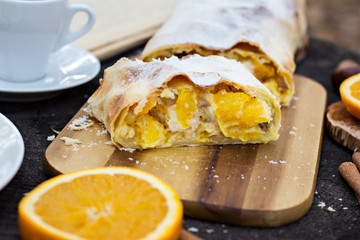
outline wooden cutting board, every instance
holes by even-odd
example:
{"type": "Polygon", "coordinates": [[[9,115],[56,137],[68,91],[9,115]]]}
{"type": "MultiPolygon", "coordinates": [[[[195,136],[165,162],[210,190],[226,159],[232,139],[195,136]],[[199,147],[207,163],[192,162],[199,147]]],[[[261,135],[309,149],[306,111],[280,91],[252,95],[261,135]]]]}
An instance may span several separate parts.
{"type": "Polygon", "coordinates": [[[149,150],[131,152],[117,150],[114,146],[105,144],[110,140],[109,136],[95,119],[95,124],[85,130],[77,131],[69,130],[69,124],[74,120],[87,115],[85,105],[64,128],[46,150],[44,161],[46,169],[52,174],[65,173],[80,169],[104,166],[126,166],[144,170],[156,175],[172,185],[184,203],[185,215],[192,217],[224,223],[251,226],[277,226],[297,220],[306,213],[312,203],[317,174],[323,129],[323,124],[326,101],[326,91],[320,84],[302,76],[295,76],[296,93],[289,107],[282,108],[282,126],[280,132],[280,137],[277,141],[265,144],[215,146],[187,147],[149,150]],[[66,146],[60,138],[64,136],[82,141],[74,146],[66,146]]]}
{"type": "Polygon", "coordinates": [[[330,136],[337,142],[346,147],[354,151],[360,151],[360,121],[351,115],[346,109],[342,102],[338,100],[338,102],[333,103],[328,107],[326,117],[326,124],[329,131],[330,136]]]}
{"type": "MultiPolygon", "coordinates": [[[[157,30],[166,19],[177,1],[174,0],[101,0],[70,0],[71,3],[83,3],[88,5],[94,10],[96,17],[95,23],[92,29],[85,35],[73,42],[73,44],[86,49],[90,51],[94,54],[101,60],[108,58],[130,48],[146,42],[157,30]]],[[[71,29],[74,30],[78,29],[86,23],[88,17],[82,12],[76,14],[71,24],[71,29]]]]}

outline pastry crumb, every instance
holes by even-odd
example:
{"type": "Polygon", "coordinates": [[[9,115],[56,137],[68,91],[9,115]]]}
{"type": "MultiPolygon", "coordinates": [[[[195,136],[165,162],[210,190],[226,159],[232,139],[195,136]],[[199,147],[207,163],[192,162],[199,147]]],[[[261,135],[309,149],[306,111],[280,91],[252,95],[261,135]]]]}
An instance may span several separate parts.
{"type": "Polygon", "coordinates": [[[82,116],[84,117],[80,117],[72,121],[70,125],[69,124],[69,129],[72,130],[78,131],[81,130],[87,130],[87,128],[93,126],[94,124],[95,123],[91,120],[90,120],[88,116],[82,116]]]}
{"type": "Polygon", "coordinates": [[[327,209],[327,211],[331,212],[335,212],[337,210],[333,209],[330,205],[327,209]]]}
{"type": "Polygon", "coordinates": [[[62,140],[66,143],[64,144],[68,146],[70,145],[79,144],[82,142],[80,140],[67,137],[62,137],[61,140],[62,140]]]}

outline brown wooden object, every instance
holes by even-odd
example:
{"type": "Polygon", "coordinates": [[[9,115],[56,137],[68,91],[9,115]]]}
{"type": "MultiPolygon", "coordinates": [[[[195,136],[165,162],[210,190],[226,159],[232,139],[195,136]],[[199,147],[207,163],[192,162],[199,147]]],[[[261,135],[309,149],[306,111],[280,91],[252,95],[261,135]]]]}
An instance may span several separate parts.
{"type": "Polygon", "coordinates": [[[118,150],[112,145],[104,144],[110,140],[108,133],[103,135],[103,127],[94,119],[94,125],[86,130],[79,131],[69,130],[69,124],[74,120],[86,115],[86,103],[50,145],[46,151],[44,161],[46,169],[54,175],[81,169],[105,166],[124,166],[137,168],[154,174],[166,181],[175,189],[184,203],[185,215],[192,217],[224,223],[251,226],[277,226],[292,222],[298,219],[306,213],[312,203],[317,174],[322,137],[326,100],[326,91],[320,84],[308,78],[301,76],[295,76],[296,93],[290,105],[282,108],[282,126],[280,130],[280,137],[277,141],[264,144],[188,147],[157,149],[131,152],[118,150]],[[65,136],[82,141],[76,146],[66,146],[60,138],[65,136]]]}
{"type": "Polygon", "coordinates": [[[354,191],[355,195],[356,196],[359,203],[360,203],[360,175],[359,171],[354,163],[350,162],[343,162],[339,167],[339,171],[341,175],[354,191]]]}
{"type": "Polygon", "coordinates": [[[347,111],[345,107],[341,101],[330,104],[328,107],[326,117],[327,122],[326,124],[329,131],[330,136],[337,142],[350,149],[354,151],[360,150],[360,121],[354,117],[347,111]]]}
{"type": "MultiPolygon", "coordinates": [[[[96,16],[96,20],[92,29],[86,34],[72,43],[73,44],[86,49],[90,51],[97,56],[100,60],[104,60],[130,48],[145,43],[158,29],[166,19],[176,2],[176,0],[100,0],[68,0],[72,3],[84,3],[90,6],[94,11],[96,16]]],[[[86,21],[86,15],[79,13],[75,17],[71,24],[71,30],[79,29],[86,21]]]]}

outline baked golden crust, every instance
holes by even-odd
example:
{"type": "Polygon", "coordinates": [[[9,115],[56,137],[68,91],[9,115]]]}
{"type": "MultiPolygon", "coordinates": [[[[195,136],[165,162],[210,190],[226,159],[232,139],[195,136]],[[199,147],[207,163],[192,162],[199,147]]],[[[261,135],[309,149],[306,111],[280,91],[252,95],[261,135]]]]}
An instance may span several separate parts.
{"type": "Polygon", "coordinates": [[[169,18],[147,44],[142,55],[143,61],[150,61],[154,59],[163,59],[174,55],[179,57],[195,53],[203,56],[218,55],[237,60],[245,64],[254,75],[267,86],[283,105],[287,105],[290,101],[294,92],[293,74],[295,70],[294,56],[298,49],[303,49],[307,36],[307,28],[305,12],[305,0],[278,0],[274,1],[260,0],[247,1],[243,0],[234,1],[230,0],[183,0],[178,2],[169,18]]]}
{"type": "Polygon", "coordinates": [[[161,61],[155,60],[148,63],[138,60],[134,61],[124,58],[120,59],[115,65],[105,70],[104,78],[99,88],[88,100],[90,113],[105,125],[111,136],[113,143],[119,147],[140,149],[190,145],[228,144],[247,143],[262,143],[277,139],[280,126],[280,105],[270,91],[265,87],[240,63],[236,61],[217,56],[202,57],[198,55],[192,55],[181,59],[174,57],[161,61]]]}

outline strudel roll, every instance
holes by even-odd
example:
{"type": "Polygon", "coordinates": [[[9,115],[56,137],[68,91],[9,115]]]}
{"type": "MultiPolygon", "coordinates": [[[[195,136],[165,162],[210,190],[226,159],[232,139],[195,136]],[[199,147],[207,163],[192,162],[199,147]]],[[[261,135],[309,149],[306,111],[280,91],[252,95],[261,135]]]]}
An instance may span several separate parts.
{"type": "Polygon", "coordinates": [[[303,53],[307,40],[307,26],[305,12],[305,0],[215,0],[181,0],[175,7],[169,18],[149,41],[142,54],[142,60],[147,61],[154,59],[163,59],[174,55],[179,57],[191,54],[199,54],[203,56],[214,55],[219,55],[242,62],[277,97],[282,105],[288,105],[294,92],[293,74],[295,70],[295,52],[303,53]]]}
{"type": "Polygon", "coordinates": [[[91,114],[104,124],[111,136],[112,141],[118,148],[130,148],[139,149],[218,144],[265,143],[278,138],[278,132],[280,125],[280,106],[274,95],[244,67],[241,63],[218,56],[202,57],[198,55],[191,55],[181,59],[174,57],[160,61],[145,62],[138,60],[133,61],[126,58],[121,59],[111,67],[106,69],[100,87],[88,100],[88,109],[91,114]]]}

